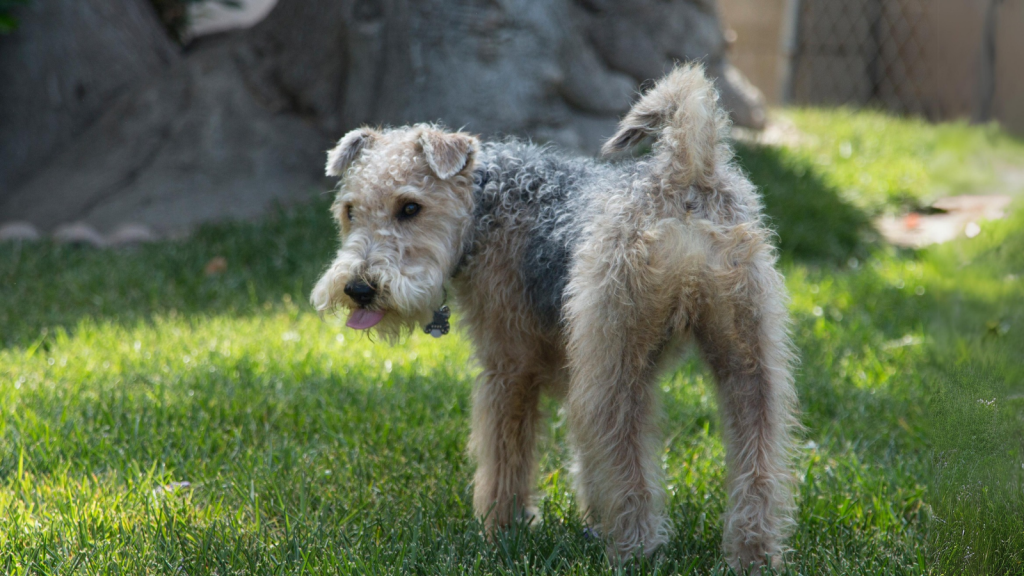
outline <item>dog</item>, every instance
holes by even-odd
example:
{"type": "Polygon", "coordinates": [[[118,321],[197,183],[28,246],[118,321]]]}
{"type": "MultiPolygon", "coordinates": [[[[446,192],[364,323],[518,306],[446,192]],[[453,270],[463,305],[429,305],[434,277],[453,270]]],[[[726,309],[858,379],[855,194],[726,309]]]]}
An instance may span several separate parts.
{"type": "Polygon", "coordinates": [[[741,570],[781,564],[793,511],[790,453],[796,401],[791,373],[795,355],[788,335],[787,297],[758,193],[733,161],[727,116],[719,106],[717,93],[699,65],[677,67],[639,98],[602,150],[606,155],[627,151],[643,141],[653,141],[650,153],[636,160],[613,163],[564,156],[545,147],[513,139],[483,144],[476,136],[427,124],[391,129],[360,128],[346,134],[328,154],[327,175],[342,177],[332,212],[340,227],[343,244],[312,292],[311,303],[320,312],[349,309],[347,327],[373,331],[393,343],[412,330],[424,329],[438,337],[448,331],[447,293],[450,289],[482,370],[474,391],[470,452],[475,460],[474,508],[490,531],[531,515],[541,394],[550,394],[564,401],[573,449],[576,494],[587,519],[606,543],[613,562],[651,553],[669,539],[659,456],[657,377],[679,361],[687,343],[694,341],[716,378],[727,455],[729,504],[724,517],[723,551],[731,567],[741,570]]]}

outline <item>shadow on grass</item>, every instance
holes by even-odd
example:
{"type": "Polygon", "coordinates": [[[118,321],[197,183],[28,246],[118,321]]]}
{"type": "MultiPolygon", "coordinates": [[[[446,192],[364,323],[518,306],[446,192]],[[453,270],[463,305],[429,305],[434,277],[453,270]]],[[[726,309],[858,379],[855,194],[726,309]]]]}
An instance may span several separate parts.
{"type": "Polygon", "coordinates": [[[851,257],[864,258],[875,240],[876,234],[867,215],[841,197],[839,191],[825,183],[811,163],[787,153],[785,149],[764,146],[737,144],[737,156],[740,164],[763,194],[766,213],[778,235],[779,250],[784,260],[828,264],[843,263],[851,257]]]}
{"type": "Polygon", "coordinates": [[[329,200],[323,199],[287,210],[280,210],[256,224],[240,222],[203,226],[189,240],[162,242],[125,250],[101,250],[48,243],[19,245],[10,243],[0,243],[0,342],[4,347],[40,345],[45,348],[55,327],[71,330],[83,319],[131,324],[161,315],[255,314],[286,299],[304,303],[317,276],[328,263],[337,244],[337,232],[328,215],[329,200]],[[209,260],[222,256],[228,265],[221,273],[207,274],[204,270],[209,260]]]}
{"type": "MultiPolygon", "coordinates": [[[[96,470],[167,470],[160,483],[186,479],[195,484],[172,525],[175,538],[164,541],[157,527],[137,527],[130,543],[108,537],[96,558],[115,558],[127,548],[143,561],[166,556],[198,571],[206,565],[241,571],[234,562],[257,565],[293,561],[292,548],[330,572],[335,550],[345,550],[344,563],[404,566],[408,572],[453,573],[480,560],[485,571],[550,573],[582,565],[581,573],[606,570],[600,544],[587,539],[567,489],[551,490],[540,529],[488,543],[470,514],[470,470],[464,455],[470,378],[462,372],[421,374],[400,361],[384,386],[371,368],[349,371],[327,366],[331,351],[271,354],[273,361],[258,360],[258,347],[236,356],[190,352],[193,369],[155,378],[166,360],[160,358],[105,376],[91,373],[87,387],[50,374],[40,380],[54,387],[20,393],[0,448],[0,482],[15,482],[22,466],[37,479],[53,473],[85,477],[96,470]],[[197,514],[217,506],[236,513],[197,514]]],[[[989,426],[987,396],[971,388],[940,403],[930,402],[928,380],[947,371],[917,344],[900,343],[905,334],[926,332],[925,322],[950,296],[937,289],[912,297],[913,289],[868,263],[856,270],[815,269],[793,281],[819,284],[822,313],[796,312],[795,335],[805,357],[798,381],[810,437],[823,447],[804,459],[798,530],[792,541],[799,573],[909,573],[937,558],[943,565],[972,567],[979,550],[989,555],[983,566],[1014,567],[1017,532],[991,529],[992,523],[1021,507],[990,495],[991,485],[977,483],[977,447],[988,447],[987,457],[998,458],[1006,432],[989,426]],[[934,482],[927,475],[932,449],[969,456],[956,466],[971,473],[934,482]],[[928,525],[925,503],[933,506],[945,525],[928,525]],[[988,524],[976,537],[963,528],[988,524]],[[870,387],[857,374],[862,368],[870,373],[870,387]],[[930,430],[940,424],[948,439],[930,430]]],[[[721,568],[719,517],[725,505],[720,455],[702,448],[705,436],[719,437],[710,390],[694,390],[707,374],[691,361],[663,405],[670,426],[667,464],[673,486],[669,511],[676,533],[654,573],[714,573],[721,568]]],[[[41,536],[18,536],[22,557],[42,556],[54,567],[66,559],[38,542],[78,546],[79,525],[70,524],[41,536]]],[[[254,267],[257,297],[290,294],[288,284],[273,285],[254,267]]],[[[241,313],[261,308],[226,295],[219,305],[238,305],[241,313]]],[[[248,249],[228,254],[228,258],[258,257],[248,249]]],[[[78,507],[73,485],[67,498],[78,507]]]]}

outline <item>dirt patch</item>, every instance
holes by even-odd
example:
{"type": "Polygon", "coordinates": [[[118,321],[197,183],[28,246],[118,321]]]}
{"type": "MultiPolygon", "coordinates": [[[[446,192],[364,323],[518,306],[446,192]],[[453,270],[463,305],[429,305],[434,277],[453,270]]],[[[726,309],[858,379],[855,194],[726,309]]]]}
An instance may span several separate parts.
{"type": "Polygon", "coordinates": [[[970,238],[978,235],[981,231],[985,221],[1004,219],[1006,210],[1013,198],[1007,195],[964,195],[942,198],[934,202],[928,211],[914,212],[900,216],[884,216],[876,221],[876,227],[885,239],[891,243],[900,246],[918,248],[932,244],[945,242],[964,236],[970,238]]]}

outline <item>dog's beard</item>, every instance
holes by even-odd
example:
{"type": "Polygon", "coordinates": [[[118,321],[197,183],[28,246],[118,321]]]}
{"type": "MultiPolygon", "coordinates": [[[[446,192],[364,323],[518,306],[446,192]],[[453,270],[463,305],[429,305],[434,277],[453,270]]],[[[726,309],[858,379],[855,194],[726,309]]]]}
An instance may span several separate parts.
{"type": "Polygon", "coordinates": [[[401,315],[393,311],[386,311],[379,321],[367,330],[390,344],[396,344],[405,336],[418,331],[422,330],[423,322],[419,319],[401,315]]]}
{"type": "Polygon", "coordinates": [[[342,258],[338,258],[316,284],[311,295],[311,302],[317,311],[323,314],[348,312],[346,325],[356,330],[371,330],[389,343],[395,343],[405,335],[420,330],[433,319],[433,310],[440,306],[444,298],[443,282],[444,276],[435,268],[424,266],[409,266],[400,271],[393,268],[377,269],[369,268],[357,276],[351,273],[351,266],[342,258]],[[378,293],[372,304],[366,308],[356,305],[344,292],[345,284],[357,277],[372,281],[378,288],[378,293]]]}

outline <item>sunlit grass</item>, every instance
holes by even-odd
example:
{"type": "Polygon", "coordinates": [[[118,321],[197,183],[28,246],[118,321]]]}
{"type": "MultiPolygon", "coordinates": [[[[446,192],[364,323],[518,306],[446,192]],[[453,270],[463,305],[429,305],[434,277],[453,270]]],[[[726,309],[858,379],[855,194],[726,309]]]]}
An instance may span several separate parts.
{"type": "MultiPolygon", "coordinates": [[[[563,416],[551,400],[538,482],[543,524],[486,541],[470,509],[472,466],[466,455],[470,392],[477,370],[459,330],[438,341],[420,334],[393,348],[317,316],[306,303],[308,291],[332,253],[335,239],[324,201],[261,222],[207,227],[192,239],[124,252],[100,252],[49,245],[0,246],[0,574],[405,574],[609,573],[600,543],[586,537],[572,494],[563,416]],[[227,258],[226,272],[207,277],[202,266],[215,255],[227,258]]],[[[918,252],[902,252],[880,245],[841,175],[802,152],[748,147],[740,159],[765,191],[767,209],[778,231],[801,362],[797,377],[804,426],[796,456],[799,514],[789,569],[792,573],[876,574],[1019,573],[1024,570],[1024,316],[1024,211],[1004,223],[983,223],[979,237],[918,252]]],[[[665,415],[662,459],[675,538],[636,573],[722,573],[720,548],[725,472],[713,379],[692,357],[659,384],[665,415]]],[[[877,116],[837,112],[830,125],[848,124],[865,139],[913,129],[913,122],[892,128],[877,116]]],[[[973,138],[988,138],[988,128],[953,127],[973,138]]],[[[933,162],[926,146],[919,161],[933,162]]]]}
{"type": "Polygon", "coordinates": [[[870,214],[919,206],[941,196],[982,191],[990,193],[1009,191],[999,177],[999,169],[1007,165],[1017,165],[1024,152],[1024,142],[1008,135],[995,125],[972,126],[963,121],[936,125],[915,118],[897,119],[881,112],[812,108],[788,110],[783,113],[803,134],[797,149],[799,155],[815,165],[827,184],[842,191],[843,197],[870,214]]]}

